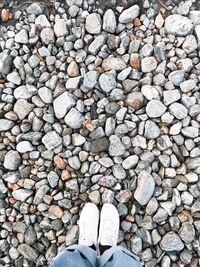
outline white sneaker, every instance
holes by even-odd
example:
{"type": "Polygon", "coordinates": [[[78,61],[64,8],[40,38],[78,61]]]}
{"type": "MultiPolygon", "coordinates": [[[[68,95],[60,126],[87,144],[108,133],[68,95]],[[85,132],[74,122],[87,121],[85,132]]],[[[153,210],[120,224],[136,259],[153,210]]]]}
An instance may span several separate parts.
{"type": "Polygon", "coordinates": [[[106,203],[105,205],[104,203],[102,210],[101,209],[100,227],[99,231],[98,244],[100,244],[104,246],[116,246],[117,244],[119,229],[119,215],[117,210],[114,205],[110,204],[111,203],[106,203]]]}
{"type": "Polygon", "coordinates": [[[79,223],[79,240],[78,244],[82,245],[89,246],[95,245],[96,248],[97,246],[98,226],[99,220],[99,211],[96,205],[92,203],[87,203],[84,207],[81,213],[79,223]]]}

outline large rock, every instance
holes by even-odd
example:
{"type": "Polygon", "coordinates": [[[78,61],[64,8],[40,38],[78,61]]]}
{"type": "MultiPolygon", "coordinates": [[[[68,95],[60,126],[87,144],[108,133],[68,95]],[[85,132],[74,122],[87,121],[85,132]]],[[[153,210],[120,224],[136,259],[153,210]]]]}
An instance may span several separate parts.
{"type": "Polygon", "coordinates": [[[53,105],[55,114],[58,119],[59,119],[63,118],[70,109],[74,106],[75,106],[76,102],[74,96],[68,92],[65,92],[59,96],[54,100],[53,105]]]}
{"type": "Polygon", "coordinates": [[[186,36],[191,33],[192,29],[193,29],[193,25],[191,20],[184,16],[176,14],[172,15],[171,15],[166,18],[164,27],[167,34],[172,34],[176,36],[186,36]]]}
{"type": "Polygon", "coordinates": [[[162,250],[167,251],[179,251],[183,249],[184,248],[184,244],[183,243],[177,234],[172,231],[164,235],[160,243],[160,246],[162,250]]]}
{"type": "Polygon", "coordinates": [[[122,23],[126,23],[133,22],[134,19],[138,17],[140,10],[139,6],[137,5],[133,5],[133,6],[125,10],[120,14],[119,18],[119,22],[122,23]]]}
{"type": "Polygon", "coordinates": [[[135,190],[134,196],[137,201],[140,205],[145,205],[148,203],[152,196],[154,192],[155,187],[155,183],[154,179],[150,174],[145,171],[141,171],[138,177],[136,192],[135,190]]]}

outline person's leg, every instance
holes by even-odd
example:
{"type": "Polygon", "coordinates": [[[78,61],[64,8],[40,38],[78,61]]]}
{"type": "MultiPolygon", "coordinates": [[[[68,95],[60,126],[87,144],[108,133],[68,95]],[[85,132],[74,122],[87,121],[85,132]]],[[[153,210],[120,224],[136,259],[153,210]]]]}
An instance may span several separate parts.
{"type": "Polygon", "coordinates": [[[67,248],[60,253],[54,260],[50,267],[95,267],[97,259],[97,250],[96,252],[97,244],[98,225],[99,221],[99,211],[95,204],[91,203],[87,203],[83,209],[80,216],[79,225],[79,238],[78,245],[74,245],[67,248]]]}
{"type": "Polygon", "coordinates": [[[98,261],[98,267],[142,267],[141,263],[139,262],[139,258],[128,250],[124,248],[119,246],[115,246],[104,252],[100,257],[98,261]]]}
{"type": "Polygon", "coordinates": [[[50,266],[51,267],[79,267],[77,266],[84,267],[94,267],[96,266],[97,252],[93,249],[87,246],[81,245],[74,245],[65,249],[56,256],[56,257],[50,266]]]}

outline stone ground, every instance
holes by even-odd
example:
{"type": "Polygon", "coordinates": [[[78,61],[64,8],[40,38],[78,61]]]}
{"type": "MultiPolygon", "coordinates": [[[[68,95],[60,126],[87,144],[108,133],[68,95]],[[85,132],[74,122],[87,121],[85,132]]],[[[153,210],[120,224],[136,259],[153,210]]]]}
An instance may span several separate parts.
{"type": "Polygon", "coordinates": [[[199,90],[200,74],[200,2],[172,0],[164,2],[159,0],[105,1],[81,0],[45,1],[4,1],[0,2],[0,153],[0,266],[48,266],[57,254],[66,247],[77,242],[78,234],[78,219],[82,208],[86,202],[91,201],[101,208],[104,203],[111,202],[117,207],[121,219],[118,243],[138,255],[143,265],[147,267],[159,266],[164,267],[200,266],[200,134],[200,94],[199,90]]]}

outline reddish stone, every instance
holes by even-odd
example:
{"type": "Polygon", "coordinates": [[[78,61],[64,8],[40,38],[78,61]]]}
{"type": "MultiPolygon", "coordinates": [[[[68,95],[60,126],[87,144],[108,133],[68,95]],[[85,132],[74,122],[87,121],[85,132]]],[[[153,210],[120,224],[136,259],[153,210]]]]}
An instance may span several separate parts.
{"type": "Polygon", "coordinates": [[[140,68],[140,58],[139,54],[135,53],[131,54],[130,60],[130,64],[132,67],[133,68],[137,70],[141,69],[140,68]]]}
{"type": "Polygon", "coordinates": [[[69,180],[71,177],[71,173],[67,170],[63,170],[61,174],[61,179],[64,181],[69,180]]]}
{"type": "Polygon", "coordinates": [[[137,27],[141,26],[141,22],[139,18],[135,18],[134,21],[134,26],[137,27]]]}
{"type": "Polygon", "coordinates": [[[55,216],[59,218],[61,218],[64,212],[63,211],[58,205],[51,205],[49,209],[49,212],[53,214],[55,216]]]}
{"type": "Polygon", "coordinates": [[[54,158],[54,165],[58,167],[60,169],[65,169],[66,165],[64,161],[60,156],[56,155],[54,158]]]}

